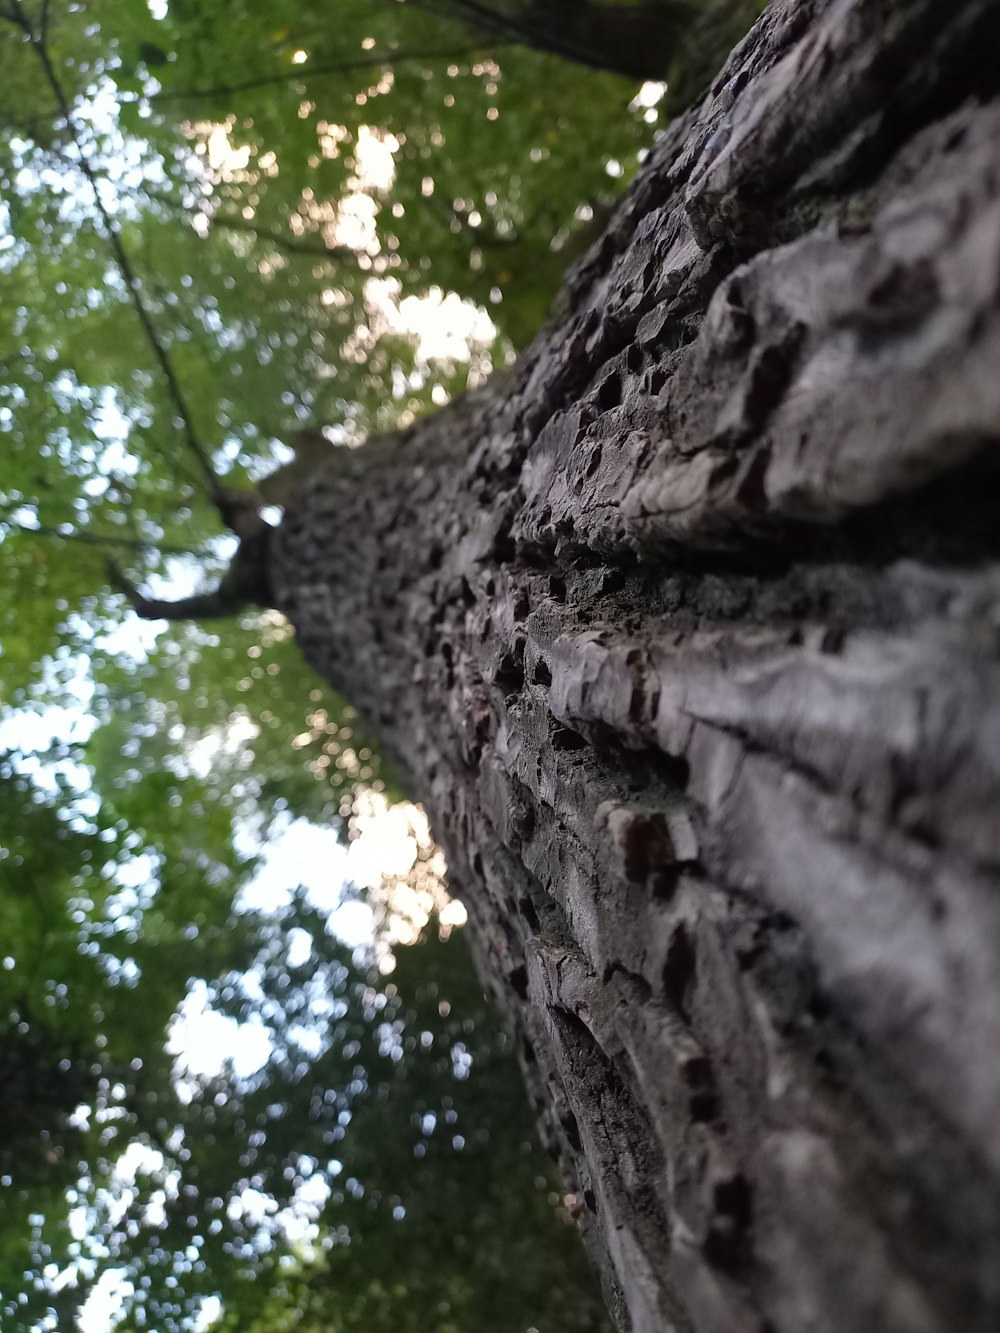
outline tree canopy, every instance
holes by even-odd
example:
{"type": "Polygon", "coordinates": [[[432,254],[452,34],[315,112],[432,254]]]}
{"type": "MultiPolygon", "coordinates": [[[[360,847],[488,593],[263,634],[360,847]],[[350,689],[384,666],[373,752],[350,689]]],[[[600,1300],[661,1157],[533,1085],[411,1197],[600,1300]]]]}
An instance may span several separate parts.
{"type": "MultiPolygon", "coordinates": [[[[253,747],[287,735],[271,679],[294,669],[294,650],[276,625],[157,637],[140,669],[135,652],[116,670],[115,636],[125,603],[108,590],[103,565],[111,552],[144,584],[168,577],[181,587],[217,573],[229,555],[190,435],[216,473],[237,484],[271,470],[304,425],[326,425],[334,443],[356,443],[370,432],[398,427],[504,362],[538,328],[573,248],[623,187],[656,127],[658,92],[521,47],[488,49],[461,24],[424,8],[340,3],[333,26],[323,6],[16,5],[3,29],[3,227],[0,273],[4,299],[0,417],[6,436],[1,687],[7,704],[61,702],[70,686],[93,689],[92,713],[111,714],[123,689],[135,708],[167,708],[156,743],[167,746],[172,726],[212,728],[232,702],[234,661],[255,661],[236,689],[265,724],[253,747]],[[110,228],[128,259],[133,292],[117,261],[110,228]]],[[[301,679],[280,694],[304,700],[319,686],[301,679]]]]}
{"type": "MultiPolygon", "coordinates": [[[[663,84],[593,66],[582,21],[574,51],[559,49],[538,5],[343,1],[333,4],[6,0],[0,7],[0,423],[6,440],[0,498],[0,914],[2,918],[0,1166],[0,1288],[5,1328],[68,1327],[92,1287],[123,1290],[122,1326],[169,1330],[199,1316],[233,1328],[441,1329],[600,1328],[600,1305],[584,1290],[566,1201],[538,1155],[504,1031],[484,1005],[460,936],[438,938],[444,891],[427,885],[426,846],[397,878],[418,905],[416,926],[401,938],[388,892],[362,951],[346,945],[291,870],[280,902],[254,906],[252,888],[270,844],[299,819],[346,828],[366,802],[401,796],[350,708],[300,662],[289,625],[267,610],[218,625],[140,626],[106,576],[111,556],[145,587],[185,591],[218,577],[234,547],[221,530],[208,478],[246,487],[305,449],[303,429],[329,451],[405,425],[511,360],[544,321],[567,263],[587,246],[663,122],[663,84]],[[267,1037],[258,1066],[187,1073],[174,1045],[181,1006],[197,1005],[267,1037]]],[[[621,20],[657,4],[608,6],[621,20]]]]}

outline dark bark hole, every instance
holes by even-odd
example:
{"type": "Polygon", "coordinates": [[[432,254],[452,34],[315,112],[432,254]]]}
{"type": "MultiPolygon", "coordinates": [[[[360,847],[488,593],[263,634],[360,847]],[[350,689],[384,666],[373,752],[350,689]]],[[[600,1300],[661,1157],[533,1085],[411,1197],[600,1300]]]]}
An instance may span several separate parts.
{"type": "Polygon", "coordinates": [[[594,1193],[590,1188],[584,1189],[584,1201],[587,1208],[590,1212],[596,1215],[598,1210],[594,1193]]]}
{"type": "Polygon", "coordinates": [[[443,558],[443,548],[438,545],[434,545],[429,550],[427,556],[427,565],[430,570],[438,570],[441,566],[443,558]]]}
{"type": "Polygon", "coordinates": [[[524,639],[516,641],[512,651],[504,653],[495,672],[494,681],[505,695],[515,694],[524,686],[524,639]]]}
{"type": "Polygon", "coordinates": [[[568,1143],[573,1150],[578,1153],[582,1152],[583,1148],[576,1119],[572,1112],[567,1110],[560,1118],[561,1125],[568,1143]]]}
{"type": "Polygon", "coordinates": [[[656,755],[656,765],[659,776],[670,787],[682,792],[687,789],[690,779],[690,765],[684,757],[666,754],[661,752],[656,755]]]}
{"type": "Polygon", "coordinates": [[[804,333],[804,327],[796,323],[786,332],[781,342],[764,348],[750,371],[750,384],[745,403],[745,414],[748,425],[759,427],[784,394],[792,378],[797,350],[804,333]]]}
{"type": "Polygon", "coordinates": [[[690,1089],[697,1091],[703,1091],[710,1090],[713,1085],[713,1079],[711,1067],[707,1058],[701,1056],[689,1060],[685,1063],[683,1071],[685,1080],[690,1089]]]}
{"type": "Polygon", "coordinates": [[[824,632],[820,644],[821,651],[834,655],[839,655],[843,650],[846,639],[846,631],[841,627],[829,627],[824,632]]]}
{"type": "Polygon", "coordinates": [[[517,995],[522,1001],[527,999],[528,987],[528,978],[526,969],[523,965],[519,965],[512,970],[508,978],[511,986],[517,995]]]}
{"type": "Polygon", "coordinates": [[[535,1063],[537,1058],[533,1045],[527,1038],[522,1038],[522,1058],[526,1064],[531,1065],[535,1063]]]}
{"type": "Polygon", "coordinates": [[[653,898],[660,901],[670,901],[676,893],[680,876],[679,868],[673,867],[668,867],[657,870],[650,874],[647,882],[649,890],[653,898]]]}
{"type": "Polygon", "coordinates": [[[646,372],[644,384],[647,392],[651,397],[657,395],[666,383],[668,377],[666,371],[659,367],[654,367],[646,372]]]}
{"type": "Polygon", "coordinates": [[[496,536],[492,544],[491,552],[494,560],[499,564],[508,564],[514,560],[516,553],[516,545],[508,525],[496,536]]]}
{"type": "Polygon", "coordinates": [[[694,982],[696,973],[696,957],[695,950],[686,927],[682,924],[678,926],[670,942],[664,968],[664,985],[666,997],[685,1021],[689,1021],[688,993],[694,982]]]}
{"type": "Polygon", "coordinates": [[[557,600],[561,601],[565,600],[567,591],[565,579],[560,576],[550,576],[548,582],[549,592],[551,596],[557,600]]]}
{"type": "Polygon", "coordinates": [[[588,747],[588,741],[582,736],[565,725],[558,725],[552,730],[551,743],[554,749],[565,751],[577,751],[588,747]]]}
{"type": "Polygon", "coordinates": [[[748,1182],[741,1176],[736,1176],[730,1180],[718,1182],[713,1190],[714,1218],[704,1246],[707,1259],[718,1266],[730,1269],[737,1267],[746,1257],[746,1236],[751,1223],[752,1211],[751,1191],[748,1182]]]}
{"type": "Polygon", "coordinates": [[[618,374],[611,374],[601,384],[596,395],[596,405],[603,413],[621,404],[621,383],[618,374]]]}
{"type": "Polygon", "coordinates": [[[743,477],[737,486],[737,498],[740,504],[750,511],[764,511],[767,507],[768,501],[765,483],[770,460],[769,450],[761,449],[750,460],[743,477]]]}
{"type": "Polygon", "coordinates": [[[531,931],[536,934],[540,931],[540,922],[534,906],[529,897],[525,895],[520,900],[519,905],[519,912],[531,931]]]}
{"type": "Polygon", "coordinates": [[[533,683],[545,686],[550,686],[552,682],[552,675],[550,669],[544,661],[539,659],[534,666],[532,678],[533,683]]]}
{"type": "Polygon", "coordinates": [[[787,913],[780,911],[775,911],[768,914],[766,918],[766,925],[769,930],[782,934],[790,934],[798,931],[798,927],[794,918],[787,913]]]}
{"type": "Polygon", "coordinates": [[[709,1123],[714,1121],[718,1118],[719,1112],[718,1100],[715,1094],[710,1092],[700,1092],[693,1095],[689,1101],[689,1113],[694,1123],[709,1123]]]}
{"type": "Polygon", "coordinates": [[[618,568],[605,570],[601,573],[599,581],[599,593],[603,596],[608,596],[622,592],[629,586],[629,576],[625,570],[618,568]]]}
{"type": "Polygon", "coordinates": [[[878,323],[911,322],[941,302],[937,280],[932,265],[925,263],[894,266],[870,294],[870,301],[877,314],[878,323]]]}

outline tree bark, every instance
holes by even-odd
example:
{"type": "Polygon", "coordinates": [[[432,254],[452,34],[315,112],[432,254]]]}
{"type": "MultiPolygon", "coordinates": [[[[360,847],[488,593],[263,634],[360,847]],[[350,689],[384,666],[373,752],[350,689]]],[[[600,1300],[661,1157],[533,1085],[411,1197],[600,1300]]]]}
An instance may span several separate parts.
{"type": "Polygon", "coordinates": [[[775,0],[704,99],[658,143],[604,238],[569,278],[565,312],[508,374],[402,435],[338,454],[289,507],[273,542],[272,583],[309,659],[365,714],[414,795],[425,802],[470,916],[483,974],[517,1024],[528,1085],[571,1182],[619,1324],[640,1333],[988,1333],[1000,1317],[1000,497],[997,450],[1000,419],[1000,5],[981,0],[775,0]]]}
{"type": "Polygon", "coordinates": [[[619,74],[627,78],[657,80],[665,78],[671,60],[677,51],[678,41],[698,17],[688,0],[636,0],[632,3],[607,5],[598,0],[529,0],[511,5],[502,0],[452,0],[452,7],[476,29],[594,69],[619,74]]]}

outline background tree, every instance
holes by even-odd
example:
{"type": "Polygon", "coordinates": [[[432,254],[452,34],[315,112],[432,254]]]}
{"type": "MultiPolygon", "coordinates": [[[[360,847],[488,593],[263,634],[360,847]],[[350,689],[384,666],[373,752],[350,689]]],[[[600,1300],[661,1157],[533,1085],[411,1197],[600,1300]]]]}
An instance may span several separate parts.
{"type": "MultiPolygon", "coordinates": [[[[453,11],[485,38],[528,45],[599,70],[607,70],[640,79],[667,80],[670,106],[679,111],[703,91],[729,52],[765,6],[758,0],[579,0],[453,0],[438,0],[438,12],[453,11]]],[[[436,0],[409,0],[433,10],[436,0]]]]}

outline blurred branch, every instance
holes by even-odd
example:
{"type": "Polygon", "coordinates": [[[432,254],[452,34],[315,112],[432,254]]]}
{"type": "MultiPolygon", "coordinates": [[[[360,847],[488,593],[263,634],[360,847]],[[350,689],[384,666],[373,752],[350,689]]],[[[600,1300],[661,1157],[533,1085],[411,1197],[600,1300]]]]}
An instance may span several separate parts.
{"type": "Polygon", "coordinates": [[[359,253],[347,246],[327,245],[319,238],[316,242],[284,235],[280,232],[258,226],[241,218],[216,213],[210,217],[210,224],[225,230],[249,234],[259,240],[268,242],[289,253],[320,257],[341,262],[357,263],[359,253]]]}
{"type": "Polygon", "coordinates": [[[132,607],[141,618],[152,620],[165,619],[170,621],[230,618],[251,605],[263,606],[268,604],[270,589],[265,570],[270,530],[264,524],[261,533],[242,541],[228,568],[215,588],[177,600],[163,600],[144,596],[111,557],[106,560],[106,571],[110,586],[127,597],[132,607]]]}
{"type": "Polygon", "coordinates": [[[100,548],[111,547],[133,551],[152,550],[165,554],[198,556],[205,553],[194,549],[174,545],[79,530],[67,532],[46,525],[26,526],[6,517],[0,517],[0,526],[31,535],[35,535],[57,540],[69,541],[100,548]]]}
{"type": "MultiPolygon", "coordinates": [[[[58,107],[53,107],[49,110],[29,117],[0,117],[0,125],[5,131],[22,130],[29,132],[41,126],[55,126],[60,122],[61,116],[58,107]]],[[[12,21],[8,15],[0,11],[0,20],[12,21]]]]}
{"type": "MultiPolygon", "coordinates": [[[[207,451],[200,441],[187,402],[175,373],[169,354],[158,335],[142,294],[141,284],[122,242],[120,232],[101,196],[99,180],[81,146],[77,140],[78,164],[89,184],[110,245],[142,327],[167,386],[169,397],[180,421],[184,439],[200,468],[214,500],[218,489],[218,480],[207,451]]],[[[71,132],[75,132],[72,110],[43,40],[33,29],[24,12],[21,0],[12,0],[12,9],[4,15],[23,30],[39,60],[60,112],[71,132]]]]}
{"type": "MultiPolygon", "coordinates": [[[[257,76],[230,84],[219,84],[204,88],[194,88],[166,91],[149,95],[120,93],[115,96],[119,105],[146,103],[157,105],[192,99],[207,99],[255,90],[266,87],[365,69],[376,69],[416,60],[454,60],[477,54],[482,50],[482,42],[460,48],[383,52],[368,52],[361,56],[316,65],[311,67],[301,66],[274,74],[257,76]]],[[[33,127],[51,123],[67,115],[66,106],[60,104],[30,117],[3,117],[0,123],[5,129],[24,129],[30,131],[33,127]]],[[[0,8],[0,17],[26,30],[14,14],[0,8]]]]}
{"type": "Polygon", "coordinates": [[[120,99],[124,101],[146,101],[157,105],[169,102],[228,95],[286,83],[369,68],[376,69],[406,61],[421,60],[451,60],[478,53],[483,48],[481,43],[459,48],[385,52],[370,51],[361,56],[313,66],[303,65],[271,75],[262,75],[228,84],[220,84],[205,88],[193,88],[163,92],[144,97],[132,97],[120,99]]]}
{"type": "Polygon", "coordinates": [[[237,233],[242,233],[271,244],[289,253],[326,258],[333,261],[357,264],[358,252],[347,246],[328,245],[319,237],[314,241],[287,235],[278,230],[262,227],[237,215],[224,213],[220,211],[203,211],[194,206],[186,204],[162,192],[143,186],[142,190],[146,197],[172,211],[192,219],[198,216],[204,217],[210,226],[237,233]]]}

